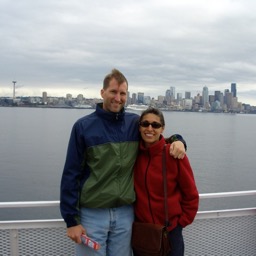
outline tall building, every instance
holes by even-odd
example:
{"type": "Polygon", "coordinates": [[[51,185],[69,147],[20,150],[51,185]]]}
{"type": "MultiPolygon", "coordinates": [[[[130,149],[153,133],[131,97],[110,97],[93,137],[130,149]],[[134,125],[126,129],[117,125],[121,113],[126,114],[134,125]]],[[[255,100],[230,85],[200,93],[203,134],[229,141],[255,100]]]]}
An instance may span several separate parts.
{"type": "Polygon", "coordinates": [[[177,100],[179,103],[182,99],[182,93],[177,93],[177,100]]]}
{"type": "Polygon", "coordinates": [[[175,87],[170,87],[170,94],[171,100],[175,100],[175,87]]]}
{"type": "Polygon", "coordinates": [[[15,94],[16,86],[15,88],[17,81],[13,81],[12,84],[13,82],[13,101],[16,97],[15,94]]]}
{"type": "Polygon", "coordinates": [[[227,96],[229,92],[229,89],[225,89],[224,94],[224,104],[227,104],[227,96]]]}
{"type": "Polygon", "coordinates": [[[237,97],[237,94],[236,83],[231,83],[231,92],[233,93],[233,97],[237,97]]]}
{"type": "Polygon", "coordinates": [[[128,91],[127,90],[127,95],[126,106],[130,104],[131,104],[130,92],[128,91]]]}
{"type": "Polygon", "coordinates": [[[209,104],[212,106],[215,101],[215,95],[209,95],[209,104]]]}
{"type": "Polygon", "coordinates": [[[202,98],[202,104],[203,106],[207,106],[209,103],[209,94],[208,87],[204,86],[206,87],[203,87],[202,98]]]}
{"type": "Polygon", "coordinates": [[[191,99],[191,92],[185,92],[185,99],[191,99]]]}
{"type": "Polygon", "coordinates": [[[215,101],[220,101],[220,96],[221,92],[219,91],[215,91],[214,93],[215,97],[215,101]]]}
{"type": "Polygon", "coordinates": [[[131,104],[136,104],[137,102],[136,97],[137,97],[136,93],[132,93],[132,97],[131,104]]]}
{"type": "Polygon", "coordinates": [[[215,95],[214,93],[215,97],[215,101],[221,102],[220,103],[221,107],[224,103],[224,100],[223,93],[219,91],[215,91],[215,95]]]}
{"type": "Polygon", "coordinates": [[[171,92],[168,88],[168,90],[166,90],[165,97],[166,103],[169,104],[170,104],[171,100],[171,92]]]}
{"type": "Polygon", "coordinates": [[[232,98],[231,109],[235,111],[238,110],[238,101],[237,97],[234,97],[232,98]]]}
{"type": "Polygon", "coordinates": [[[226,90],[225,95],[225,99],[227,106],[227,108],[229,111],[232,107],[232,103],[233,93],[231,92],[227,92],[226,90]]]}
{"type": "Polygon", "coordinates": [[[138,104],[144,104],[144,93],[140,92],[138,92],[138,104]]]}
{"type": "Polygon", "coordinates": [[[43,92],[42,95],[42,100],[43,104],[46,104],[47,102],[47,92],[43,92]]]}

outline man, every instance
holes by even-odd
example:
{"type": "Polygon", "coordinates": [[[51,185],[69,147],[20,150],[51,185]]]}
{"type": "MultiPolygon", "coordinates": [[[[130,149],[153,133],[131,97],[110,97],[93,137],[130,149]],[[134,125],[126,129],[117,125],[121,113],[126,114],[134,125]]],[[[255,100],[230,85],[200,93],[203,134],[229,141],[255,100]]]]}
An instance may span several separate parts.
{"type": "MultiPolygon", "coordinates": [[[[73,127],[68,147],[67,155],[61,182],[61,192],[60,205],[61,213],[67,225],[67,234],[73,241],[77,243],[76,250],[77,255],[96,256],[115,256],[119,255],[126,256],[131,256],[132,254],[130,243],[132,223],[134,218],[133,205],[135,198],[133,179],[133,167],[138,151],[139,134],[138,125],[139,116],[133,113],[125,113],[124,108],[127,98],[128,82],[124,75],[119,71],[115,69],[105,77],[101,91],[101,96],[104,102],[97,105],[96,111],[78,120],[73,127]],[[81,243],[81,234],[86,234],[92,239],[98,242],[102,246],[97,252],[81,243]]],[[[182,158],[185,153],[182,137],[178,135],[177,137],[181,140],[173,143],[170,152],[175,157],[182,158]]]]}

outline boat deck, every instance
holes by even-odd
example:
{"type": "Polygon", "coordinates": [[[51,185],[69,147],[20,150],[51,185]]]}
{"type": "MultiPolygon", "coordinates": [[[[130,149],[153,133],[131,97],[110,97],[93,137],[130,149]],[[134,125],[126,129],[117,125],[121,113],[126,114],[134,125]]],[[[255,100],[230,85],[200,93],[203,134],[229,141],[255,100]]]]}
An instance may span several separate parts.
{"type": "MultiPolygon", "coordinates": [[[[184,229],[185,249],[185,256],[214,256],[218,255],[227,256],[252,256],[256,255],[256,207],[250,208],[221,210],[203,211],[199,211],[193,224],[184,229]]],[[[74,255],[74,243],[66,237],[66,231],[65,224],[62,219],[53,219],[49,220],[28,220],[6,221],[0,221],[0,256],[34,255],[37,256],[69,256],[74,255]]],[[[58,201],[45,201],[41,202],[12,202],[0,203],[0,208],[46,207],[56,206],[60,205],[58,201]]],[[[242,192],[216,193],[204,194],[200,194],[200,200],[207,198],[209,199],[223,197],[228,197],[256,195],[256,191],[244,191],[242,192]]]]}

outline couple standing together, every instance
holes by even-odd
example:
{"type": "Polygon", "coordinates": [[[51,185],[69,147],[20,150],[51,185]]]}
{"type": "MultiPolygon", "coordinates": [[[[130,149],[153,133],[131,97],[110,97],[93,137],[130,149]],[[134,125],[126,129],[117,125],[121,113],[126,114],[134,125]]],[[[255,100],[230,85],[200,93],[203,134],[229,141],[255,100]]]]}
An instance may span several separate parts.
{"type": "MultiPolygon", "coordinates": [[[[120,71],[114,69],[105,77],[101,91],[102,103],[98,104],[94,112],[78,120],[74,125],[71,132],[61,183],[60,209],[67,226],[67,234],[76,244],[76,256],[132,256],[131,242],[132,226],[135,217],[137,221],[161,224],[164,217],[162,182],[162,163],[161,159],[163,148],[166,142],[162,135],[165,126],[163,114],[158,109],[150,108],[143,112],[140,117],[133,113],[125,112],[124,107],[127,99],[128,87],[128,81],[120,71]],[[101,245],[101,249],[96,251],[81,244],[81,234],[86,234],[101,245]]],[[[191,223],[197,213],[199,197],[189,160],[185,154],[186,143],[180,135],[173,135],[168,139],[167,152],[168,212],[170,223],[168,237],[172,247],[171,256],[184,255],[184,244],[182,234],[182,228],[191,223]]]]}

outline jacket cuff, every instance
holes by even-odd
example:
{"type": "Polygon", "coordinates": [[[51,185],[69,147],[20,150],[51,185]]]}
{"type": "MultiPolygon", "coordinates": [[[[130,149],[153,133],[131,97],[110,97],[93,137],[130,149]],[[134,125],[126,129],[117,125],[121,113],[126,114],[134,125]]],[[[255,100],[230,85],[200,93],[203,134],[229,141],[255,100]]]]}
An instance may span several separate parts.
{"type": "Polygon", "coordinates": [[[73,218],[69,218],[65,220],[67,228],[79,225],[79,223],[73,218]]]}

